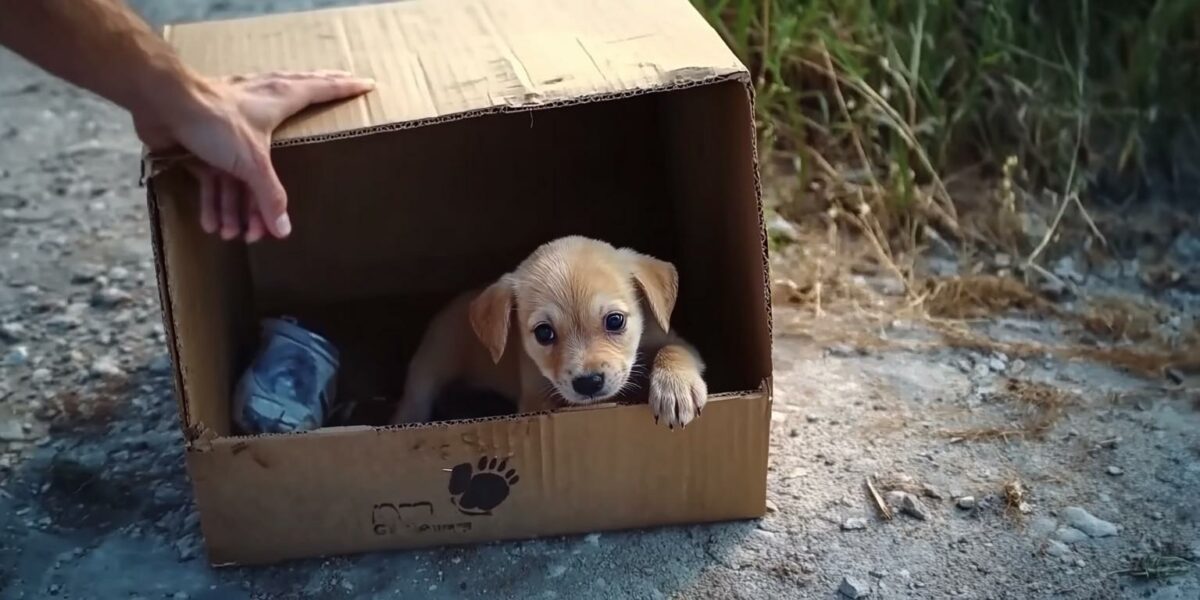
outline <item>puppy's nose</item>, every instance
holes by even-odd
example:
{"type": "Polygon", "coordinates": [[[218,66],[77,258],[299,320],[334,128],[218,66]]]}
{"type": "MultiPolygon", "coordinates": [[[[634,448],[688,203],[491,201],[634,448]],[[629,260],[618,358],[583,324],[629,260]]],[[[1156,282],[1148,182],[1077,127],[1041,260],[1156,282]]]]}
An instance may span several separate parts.
{"type": "Polygon", "coordinates": [[[594,396],[604,387],[605,377],[603,373],[592,373],[579,376],[573,379],[572,384],[573,389],[582,396],[594,396]]]}

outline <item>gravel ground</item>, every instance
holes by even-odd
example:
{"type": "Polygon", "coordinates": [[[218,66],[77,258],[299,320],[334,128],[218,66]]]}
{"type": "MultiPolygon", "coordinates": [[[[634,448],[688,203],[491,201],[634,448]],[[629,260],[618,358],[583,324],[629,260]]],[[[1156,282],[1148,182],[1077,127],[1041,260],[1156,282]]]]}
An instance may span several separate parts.
{"type": "MultiPolygon", "coordinates": [[[[1135,378],[1100,364],[1044,358],[1025,360],[932,344],[871,350],[816,343],[801,312],[778,309],[769,516],[757,521],[302,561],[264,568],[211,569],[206,565],[183,462],[138,173],[138,145],[121,112],[0,52],[0,597],[5,598],[519,598],[832,598],[868,594],[872,598],[1200,598],[1200,569],[1185,564],[1178,575],[1139,579],[1126,572],[1136,560],[1164,555],[1200,561],[1200,416],[1186,387],[1135,378]],[[1013,389],[1050,390],[1068,399],[1064,416],[1037,439],[959,440],[946,431],[1011,422],[1024,414],[1013,389]],[[884,521],[863,489],[872,474],[898,514],[884,521]],[[1022,481],[1022,494],[1011,503],[1004,492],[1009,482],[1022,481]]],[[[310,7],[311,2],[188,1],[136,3],[155,22],[310,7]]],[[[979,325],[997,339],[1038,341],[1059,336],[1056,322],[1005,317],[979,325]]],[[[924,324],[897,321],[882,330],[897,341],[936,340],[924,324]]],[[[1197,314],[1195,298],[1179,296],[1169,302],[1182,320],[1197,314]]]]}

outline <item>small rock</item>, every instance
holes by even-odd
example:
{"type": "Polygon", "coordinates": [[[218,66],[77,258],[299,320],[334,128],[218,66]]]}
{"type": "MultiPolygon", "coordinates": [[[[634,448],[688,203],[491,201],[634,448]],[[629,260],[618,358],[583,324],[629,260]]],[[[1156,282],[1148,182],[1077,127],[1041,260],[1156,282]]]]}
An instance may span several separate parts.
{"type": "Polygon", "coordinates": [[[194,534],[188,534],[176,542],[174,546],[181,562],[185,562],[194,558],[197,553],[197,544],[194,534]]]}
{"type": "Polygon", "coordinates": [[[839,593],[848,598],[855,599],[867,597],[870,594],[868,585],[864,582],[856,578],[848,576],[844,577],[838,589],[839,593]]]}
{"type": "Polygon", "coordinates": [[[46,321],[46,327],[53,331],[62,332],[78,328],[82,325],[82,319],[76,314],[59,314],[52,317],[46,321]]]}
{"type": "Polygon", "coordinates": [[[93,362],[90,368],[90,372],[94,375],[102,377],[119,377],[125,374],[113,358],[109,357],[101,357],[93,362]]]}
{"type": "Polygon", "coordinates": [[[91,302],[94,307],[101,308],[113,308],[131,302],[133,298],[131,294],[119,288],[110,286],[97,291],[92,297],[91,302]]]}
{"type": "Polygon", "coordinates": [[[867,522],[865,518],[857,517],[853,517],[845,520],[841,525],[841,529],[845,531],[862,530],[867,529],[867,522]]]}
{"type": "Polygon", "coordinates": [[[45,368],[39,368],[34,370],[31,377],[32,381],[36,383],[40,383],[48,380],[52,377],[52,373],[49,369],[45,368]]]}
{"type": "Polygon", "coordinates": [[[1115,465],[1111,465],[1107,467],[1106,471],[1109,475],[1114,476],[1119,476],[1123,474],[1123,469],[1115,465]]]}
{"type": "Polygon", "coordinates": [[[1178,369],[1174,367],[1167,367],[1164,372],[1168,380],[1175,385],[1182,385],[1186,380],[1184,374],[1178,369]]]}
{"type": "Polygon", "coordinates": [[[771,500],[767,498],[766,503],[766,507],[767,511],[771,513],[775,513],[779,510],[777,505],[771,500]]]}
{"type": "Polygon", "coordinates": [[[958,357],[953,361],[955,366],[963,373],[970,373],[972,369],[972,364],[966,358],[958,357]]]}
{"type": "Polygon", "coordinates": [[[1063,518],[1073,527],[1092,537],[1107,537],[1117,535],[1118,529],[1115,524],[1098,518],[1080,507],[1068,507],[1063,512],[1063,518]]]}
{"type": "Polygon", "coordinates": [[[1054,266],[1053,273],[1063,279],[1078,284],[1082,284],[1086,278],[1077,270],[1074,258],[1070,256],[1063,256],[1054,266]]]}
{"type": "Polygon", "coordinates": [[[898,490],[894,490],[887,493],[886,498],[886,503],[901,512],[920,520],[928,520],[929,516],[928,510],[914,494],[898,490]]]}
{"type": "Polygon", "coordinates": [[[1051,556],[1060,557],[1068,554],[1071,552],[1069,547],[1061,541],[1055,540],[1048,540],[1044,548],[1045,553],[1051,556]]]}
{"type": "Polygon", "coordinates": [[[777,240],[788,242],[796,242],[800,240],[800,232],[794,224],[779,214],[773,214],[767,219],[766,226],[767,232],[770,237],[777,240]]]}
{"type": "Polygon", "coordinates": [[[99,274],[100,268],[95,265],[87,264],[82,264],[75,267],[70,280],[72,284],[85,284],[94,281],[99,274]]]}
{"type": "Polygon", "coordinates": [[[1027,363],[1022,359],[1019,358],[1014,360],[1011,364],[1009,369],[1012,374],[1017,375],[1025,371],[1027,367],[1027,363]]]}
{"type": "Polygon", "coordinates": [[[957,499],[956,504],[960,509],[969,510],[973,510],[976,506],[976,499],[972,496],[964,496],[957,499]]]}
{"type": "Polygon", "coordinates": [[[1037,289],[1042,295],[1052,299],[1060,299],[1066,296],[1069,290],[1063,281],[1056,279],[1048,278],[1043,280],[1038,284],[1037,289]]]}
{"type": "Polygon", "coordinates": [[[998,373],[1003,373],[1007,368],[1007,364],[999,358],[995,357],[991,357],[988,361],[988,366],[991,371],[998,373]]]}
{"type": "Polygon", "coordinates": [[[1052,534],[1051,538],[1066,544],[1075,544],[1089,539],[1089,535],[1073,527],[1061,527],[1052,534]]]}
{"type": "Polygon", "coordinates": [[[590,544],[588,545],[598,546],[601,537],[601,533],[589,533],[584,538],[585,543],[590,544]]]}
{"type": "Polygon", "coordinates": [[[108,271],[107,276],[111,281],[121,281],[126,279],[129,277],[129,273],[128,269],[119,266],[115,266],[108,271]]]}
{"type": "Polygon", "coordinates": [[[828,355],[838,357],[850,357],[859,354],[854,347],[848,344],[836,344],[827,348],[826,352],[828,355]]]}
{"type": "Polygon", "coordinates": [[[942,492],[932,485],[927,483],[922,486],[922,494],[926,497],[936,500],[941,500],[945,498],[945,496],[942,492]]]}
{"type": "Polygon", "coordinates": [[[5,355],[3,364],[9,366],[19,366],[25,364],[29,358],[29,352],[26,346],[20,345],[15,346],[5,355]]]}
{"type": "Polygon", "coordinates": [[[1154,511],[1149,515],[1151,519],[1156,520],[1161,520],[1165,518],[1163,513],[1159,511],[1154,511]]]}
{"type": "Polygon", "coordinates": [[[0,340],[9,344],[18,342],[24,338],[27,332],[23,324],[15,322],[6,323],[0,324],[0,340]]]}
{"type": "Polygon", "coordinates": [[[983,362],[979,362],[974,365],[973,374],[977,377],[981,378],[988,377],[992,372],[990,368],[987,364],[983,362]]]}
{"type": "Polygon", "coordinates": [[[815,423],[819,421],[819,417],[815,415],[810,414],[805,416],[806,421],[809,423],[815,423]]]}

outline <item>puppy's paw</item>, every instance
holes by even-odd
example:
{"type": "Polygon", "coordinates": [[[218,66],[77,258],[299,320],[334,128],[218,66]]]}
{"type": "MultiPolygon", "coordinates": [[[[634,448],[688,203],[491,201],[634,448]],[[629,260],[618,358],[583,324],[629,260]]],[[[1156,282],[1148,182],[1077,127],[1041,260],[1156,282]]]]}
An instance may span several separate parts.
{"type": "Polygon", "coordinates": [[[666,425],[671,429],[678,427],[682,428],[699,416],[706,402],[707,396],[707,387],[699,372],[694,369],[656,369],[651,373],[648,400],[656,421],[666,425]]]}

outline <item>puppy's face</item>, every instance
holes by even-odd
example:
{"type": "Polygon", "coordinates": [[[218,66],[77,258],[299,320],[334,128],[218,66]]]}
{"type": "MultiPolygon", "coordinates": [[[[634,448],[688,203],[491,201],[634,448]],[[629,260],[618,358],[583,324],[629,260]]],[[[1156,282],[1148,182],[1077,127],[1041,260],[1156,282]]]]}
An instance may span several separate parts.
{"type": "Polygon", "coordinates": [[[666,330],[676,293],[677,281],[675,270],[669,263],[587,238],[567,237],[546,244],[533,253],[518,269],[484,291],[472,306],[472,325],[498,361],[510,334],[519,336],[524,350],[558,394],[569,403],[579,405],[608,400],[621,391],[630,378],[647,318],[666,330]],[[511,323],[513,331],[500,334],[496,330],[511,323]],[[644,315],[642,297],[651,312],[644,315]]]}

